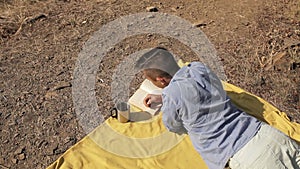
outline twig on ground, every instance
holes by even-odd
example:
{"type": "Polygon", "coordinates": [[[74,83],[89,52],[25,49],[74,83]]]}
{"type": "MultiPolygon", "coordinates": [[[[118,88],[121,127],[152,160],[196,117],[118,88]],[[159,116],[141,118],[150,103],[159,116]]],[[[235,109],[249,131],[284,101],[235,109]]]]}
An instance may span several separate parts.
{"type": "Polygon", "coordinates": [[[13,36],[14,36],[18,35],[21,31],[24,25],[28,23],[33,23],[40,19],[42,19],[48,17],[44,14],[40,14],[34,17],[26,17],[21,23],[18,29],[14,34],[13,36]]]}

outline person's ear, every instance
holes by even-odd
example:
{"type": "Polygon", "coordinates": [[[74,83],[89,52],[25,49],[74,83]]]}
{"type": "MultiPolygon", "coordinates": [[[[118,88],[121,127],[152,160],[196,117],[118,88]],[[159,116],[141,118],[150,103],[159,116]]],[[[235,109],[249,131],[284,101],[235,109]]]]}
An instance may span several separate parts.
{"type": "Polygon", "coordinates": [[[159,81],[162,85],[166,85],[166,81],[165,78],[161,77],[156,77],[156,81],[159,81]]]}

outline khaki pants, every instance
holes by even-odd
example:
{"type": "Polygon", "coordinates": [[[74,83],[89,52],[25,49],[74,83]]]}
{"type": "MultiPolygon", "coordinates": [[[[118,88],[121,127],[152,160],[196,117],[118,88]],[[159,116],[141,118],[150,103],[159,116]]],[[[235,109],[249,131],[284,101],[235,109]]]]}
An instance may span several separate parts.
{"type": "Polygon", "coordinates": [[[278,130],[264,123],[257,134],[241,149],[230,159],[229,163],[230,169],[300,169],[300,146],[294,141],[278,130]]]}

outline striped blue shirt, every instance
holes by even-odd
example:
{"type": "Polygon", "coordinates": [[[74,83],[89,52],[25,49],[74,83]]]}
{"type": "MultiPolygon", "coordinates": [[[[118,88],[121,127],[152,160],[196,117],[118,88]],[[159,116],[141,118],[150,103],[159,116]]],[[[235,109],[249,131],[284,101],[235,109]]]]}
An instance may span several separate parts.
{"type": "Polygon", "coordinates": [[[193,62],[190,64],[182,68],[176,73],[167,87],[163,89],[162,97],[163,101],[162,111],[163,113],[163,122],[168,130],[179,134],[184,133],[188,134],[195,148],[204,160],[210,169],[223,169],[227,161],[231,157],[249,141],[257,132],[261,125],[260,121],[235,107],[227,96],[218,77],[206,66],[198,62],[193,62]]]}

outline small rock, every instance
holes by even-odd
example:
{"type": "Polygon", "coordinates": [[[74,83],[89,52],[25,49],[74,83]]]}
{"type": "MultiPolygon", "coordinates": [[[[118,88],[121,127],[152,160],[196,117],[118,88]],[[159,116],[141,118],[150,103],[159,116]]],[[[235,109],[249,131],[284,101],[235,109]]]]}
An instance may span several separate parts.
{"type": "Polygon", "coordinates": [[[17,164],[18,161],[19,160],[14,158],[11,160],[13,164],[17,164]]]}
{"type": "Polygon", "coordinates": [[[19,148],[13,153],[16,155],[18,155],[24,152],[25,148],[24,146],[19,148]]]}
{"type": "Polygon", "coordinates": [[[171,10],[175,12],[177,11],[177,6],[176,8],[172,7],[171,10]]]}
{"type": "Polygon", "coordinates": [[[155,16],[151,14],[152,15],[147,15],[147,19],[148,17],[150,19],[155,17],[155,16]]]}
{"type": "Polygon", "coordinates": [[[47,86],[44,86],[43,88],[44,90],[48,90],[51,89],[47,86]]]}
{"type": "Polygon", "coordinates": [[[147,34],[147,38],[149,38],[153,37],[153,34],[147,34]]]}
{"type": "Polygon", "coordinates": [[[146,10],[148,12],[158,12],[158,8],[153,6],[149,6],[151,7],[147,7],[146,10]]]}
{"type": "Polygon", "coordinates": [[[248,21],[242,21],[242,24],[245,26],[249,26],[250,24],[250,22],[248,21]]]}
{"type": "Polygon", "coordinates": [[[24,153],[22,153],[18,155],[18,160],[24,160],[26,157],[24,153]]]}
{"type": "Polygon", "coordinates": [[[193,25],[193,27],[203,27],[207,25],[207,22],[206,24],[204,20],[202,20],[195,22],[193,25]]]}
{"type": "Polygon", "coordinates": [[[175,12],[180,9],[183,9],[185,7],[183,6],[174,6],[176,7],[172,7],[171,10],[175,12]]]}
{"type": "Polygon", "coordinates": [[[176,36],[180,36],[180,33],[176,32],[173,32],[173,35],[176,36]]]}
{"type": "Polygon", "coordinates": [[[14,137],[15,138],[19,136],[21,134],[18,133],[14,134],[13,138],[14,137]]]}
{"type": "Polygon", "coordinates": [[[161,38],[157,40],[157,43],[160,45],[164,44],[168,44],[171,42],[166,38],[161,38]]]}
{"type": "Polygon", "coordinates": [[[104,80],[100,78],[99,81],[100,83],[104,83],[104,80]]]}
{"type": "Polygon", "coordinates": [[[46,56],[47,61],[48,60],[51,60],[55,57],[53,56],[46,56]]]}
{"type": "Polygon", "coordinates": [[[23,117],[21,116],[25,115],[26,112],[24,111],[22,111],[18,113],[18,116],[23,117]]]}

